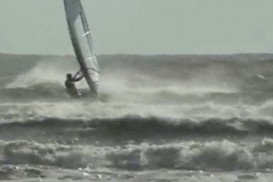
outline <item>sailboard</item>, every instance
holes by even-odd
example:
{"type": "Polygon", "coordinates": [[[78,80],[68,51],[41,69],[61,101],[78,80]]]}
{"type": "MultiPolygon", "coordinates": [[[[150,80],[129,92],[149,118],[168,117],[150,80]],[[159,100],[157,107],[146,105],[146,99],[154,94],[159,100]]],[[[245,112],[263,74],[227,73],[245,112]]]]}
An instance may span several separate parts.
{"type": "Polygon", "coordinates": [[[90,91],[91,96],[97,99],[99,98],[98,86],[99,76],[99,70],[97,61],[96,57],[94,53],[92,38],[88,23],[80,0],[64,0],[64,4],[66,15],[67,22],[70,35],[75,54],[80,67],[82,73],[85,79],[90,91]]]}

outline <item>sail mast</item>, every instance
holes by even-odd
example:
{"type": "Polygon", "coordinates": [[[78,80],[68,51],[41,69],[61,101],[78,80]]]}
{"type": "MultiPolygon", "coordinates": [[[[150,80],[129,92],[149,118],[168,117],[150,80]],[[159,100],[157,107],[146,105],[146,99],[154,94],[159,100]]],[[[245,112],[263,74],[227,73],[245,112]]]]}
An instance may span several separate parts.
{"type": "Polygon", "coordinates": [[[93,44],[90,31],[86,17],[80,0],[64,0],[64,4],[65,8],[67,22],[70,35],[73,47],[79,64],[84,77],[90,90],[92,96],[99,99],[98,86],[99,77],[97,60],[95,56],[93,48],[93,44]]]}

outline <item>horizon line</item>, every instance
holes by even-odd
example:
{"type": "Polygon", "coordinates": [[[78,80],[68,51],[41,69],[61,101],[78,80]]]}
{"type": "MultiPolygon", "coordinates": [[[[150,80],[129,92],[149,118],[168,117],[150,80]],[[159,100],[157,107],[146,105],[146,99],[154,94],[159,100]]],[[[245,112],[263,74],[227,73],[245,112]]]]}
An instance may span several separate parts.
{"type": "MultiPolygon", "coordinates": [[[[127,53],[106,53],[96,54],[96,56],[107,55],[132,55],[145,56],[168,55],[172,56],[187,55],[207,56],[216,55],[214,56],[229,55],[258,55],[265,54],[270,55],[272,54],[273,56],[273,53],[265,52],[240,52],[236,53],[207,53],[209,54],[203,53],[182,53],[170,54],[166,53],[150,54],[145,54],[127,53]]],[[[35,56],[59,56],[63,57],[68,56],[76,56],[73,54],[51,54],[27,53],[14,53],[4,52],[0,52],[0,55],[6,54],[7,55],[12,55],[35,56]]]]}

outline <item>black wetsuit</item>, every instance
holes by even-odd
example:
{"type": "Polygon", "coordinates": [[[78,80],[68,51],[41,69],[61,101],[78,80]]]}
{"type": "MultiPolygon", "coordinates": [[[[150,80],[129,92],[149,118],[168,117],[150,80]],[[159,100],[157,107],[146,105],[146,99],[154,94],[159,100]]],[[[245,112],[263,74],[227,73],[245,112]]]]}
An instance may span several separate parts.
{"type": "Polygon", "coordinates": [[[79,98],[81,95],[76,87],[75,82],[79,81],[84,77],[80,76],[82,77],[71,79],[67,79],[65,82],[65,86],[68,94],[73,98],[79,98]]]}
{"type": "Polygon", "coordinates": [[[74,98],[78,98],[80,96],[78,91],[76,87],[74,82],[69,80],[66,80],[65,83],[66,88],[67,92],[70,96],[74,98]]]}

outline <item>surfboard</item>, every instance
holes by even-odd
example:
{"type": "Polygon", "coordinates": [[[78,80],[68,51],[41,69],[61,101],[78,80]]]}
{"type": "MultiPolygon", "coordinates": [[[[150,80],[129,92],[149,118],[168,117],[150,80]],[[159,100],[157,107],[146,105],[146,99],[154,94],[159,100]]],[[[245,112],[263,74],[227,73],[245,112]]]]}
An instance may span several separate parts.
{"type": "Polygon", "coordinates": [[[94,53],[93,44],[91,33],[81,2],[81,0],[64,0],[64,4],[69,33],[76,57],[83,75],[89,88],[91,96],[94,98],[99,99],[98,85],[99,79],[99,70],[97,61],[96,57],[94,53]]]}

